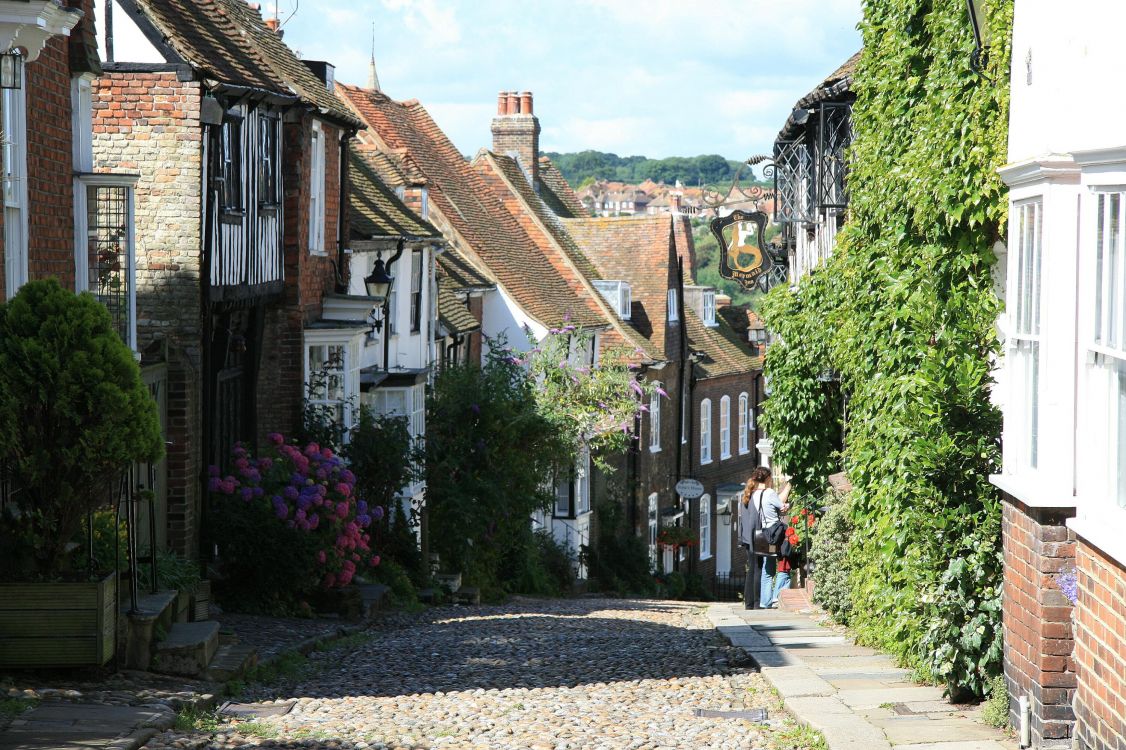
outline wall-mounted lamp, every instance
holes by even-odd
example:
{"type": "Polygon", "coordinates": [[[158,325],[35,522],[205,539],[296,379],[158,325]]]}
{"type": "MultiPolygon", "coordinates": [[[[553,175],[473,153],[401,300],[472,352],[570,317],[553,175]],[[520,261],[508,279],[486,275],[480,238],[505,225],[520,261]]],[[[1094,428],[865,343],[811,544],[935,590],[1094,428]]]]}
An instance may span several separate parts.
{"type": "Polygon", "coordinates": [[[981,72],[987,47],[989,43],[989,29],[985,17],[983,0],[967,0],[967,9],[973,32],[975,44],[975,49],[971,59],[971,66],[976,71],[981,72]]]}
{"type": "Polygon", "coordinates": [[[18,49],[12,49],[0,55],[0,89],[20,89],[22,85],[24,60],[23,55],[18,49]]]}
{"type": "Polygon", "coordinates": [[[364,279],[365,288],[369,296],[385,299],[388,295],[394,280],[388,273],[384,261],[378,257],[373,266],[371,274],[364,279]]]}

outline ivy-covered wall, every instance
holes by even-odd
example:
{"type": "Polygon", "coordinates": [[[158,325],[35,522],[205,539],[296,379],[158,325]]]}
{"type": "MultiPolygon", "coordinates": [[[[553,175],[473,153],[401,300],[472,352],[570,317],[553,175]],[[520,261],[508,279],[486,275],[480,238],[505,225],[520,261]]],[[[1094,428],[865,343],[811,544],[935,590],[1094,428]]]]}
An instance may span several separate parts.
{"type": "Polygon", "coordinates": [[[865,0],[862,27],[864,50],[853,80],[855,141],[850,151],[849,214],[834,257],[795,291],[775,289],[763,309],[768,326],[784,338],[767,354],[766,371],[772,391],[764,415],[778,461],[797,477],[824,464],[839,407],[815,377],[828,366],[839,371],[848,401],[844,465],[854,486],[852,504],[856,532],[851,547],[852,624],[863,639],[899,654],[903,660],[951,686],[982,694],[989,677],[1001,671],[1000,582],[1000,498],[987,479],[999,466],[1001,417],[990,401],[991,370],[998,348],[994,324],[1001,307],[992,287],[993,243],[1004,235],[1007,199],[997,171],[1006,157],[1009,47],[1013,0],[989,0],[986,13],[992,39],[983,76],[971,70],[972,34],[964,0],[865,0]]]}

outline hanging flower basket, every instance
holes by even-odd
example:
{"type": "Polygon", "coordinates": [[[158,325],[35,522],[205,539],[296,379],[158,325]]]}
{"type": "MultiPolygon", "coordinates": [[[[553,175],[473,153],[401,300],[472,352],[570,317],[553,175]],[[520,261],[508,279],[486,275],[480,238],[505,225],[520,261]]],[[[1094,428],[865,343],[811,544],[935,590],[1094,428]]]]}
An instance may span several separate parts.
{"type": "Polygon", "coordinates": [[[698,544],[698,533],[693,529],[683,526],[670,526],[662,529],[659,533],[657,538],[657,542],[661,547],[674,549],[684,547],[691,547],[698,544]]]}

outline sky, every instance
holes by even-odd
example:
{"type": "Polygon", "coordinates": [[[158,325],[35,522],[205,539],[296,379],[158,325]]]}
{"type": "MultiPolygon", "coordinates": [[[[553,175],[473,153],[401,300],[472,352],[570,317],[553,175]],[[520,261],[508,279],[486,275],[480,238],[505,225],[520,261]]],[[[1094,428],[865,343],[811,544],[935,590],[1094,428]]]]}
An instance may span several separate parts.
{"type": "Polygon", "coordinates": [[[717,153],[736,161],[767,152],[794,103],[860,48],[860,0],[437,0],[261,0],[264,16],[276,10],[284,23],[285,39],[303,58],[333,62],[338,80],[366,86],[373,36],[379,80],[383,91],[396,100],[419,99],[463,154],[471,155],[491,144],[490,124],[499,90],[532,91],[541,129],[540,150],[567,152],[589,149],[656,158],[717,153]]]}

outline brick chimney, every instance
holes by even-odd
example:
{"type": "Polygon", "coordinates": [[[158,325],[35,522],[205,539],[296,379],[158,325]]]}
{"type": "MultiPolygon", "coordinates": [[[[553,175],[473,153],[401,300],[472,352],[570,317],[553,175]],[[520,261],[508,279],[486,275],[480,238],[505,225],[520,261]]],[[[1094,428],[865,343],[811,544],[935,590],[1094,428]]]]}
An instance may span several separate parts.
{"type": "Polygon", "coordinates": [[[538,187],[538,143],[540,128],[538,120],[533,113],[533,96],[531,92],[499,92],[497,114],[492,121],[493,151],[499,154],[516,156],[530,178],[533,187],[538,187]]]}

